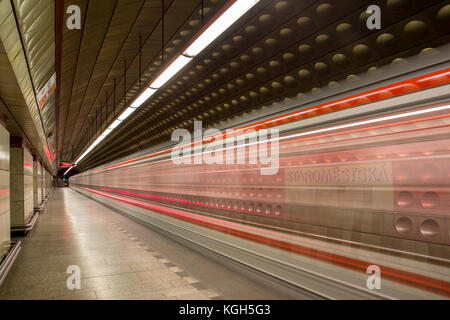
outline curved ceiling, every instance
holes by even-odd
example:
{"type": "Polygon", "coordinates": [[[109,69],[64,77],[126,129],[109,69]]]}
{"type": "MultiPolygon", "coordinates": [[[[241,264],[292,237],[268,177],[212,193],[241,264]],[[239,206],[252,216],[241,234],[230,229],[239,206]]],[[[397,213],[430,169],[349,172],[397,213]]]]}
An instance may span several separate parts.
{"type": "Polygon", "coordinates": [[[0,85],[1,105],[2,114],[6,117],[6,125],[12,137],[21,137],[29,148],[51,172],[56,173],[55,156],[56,137],[54,133],[56,125],[55,116],[55,94],[51,95],[44,105],[39,106],[36,96],[55,72],[55,1],[47,0],[36,2],[21,0],[1,1],[0,14],[2,53],[2,77],[0,85]]]}
{"type": "MultiPolygon", "coordinates": [[[[81,31],[64,29],[62,46],[61,97],[60,105],[59,140],[60,160],[71,161],[87,146],[88,139],[100,134],[101,128],[111,121],[124,107],[124,99],[126,104],[136,95],[139,88],[139,73],[141,73],[141,83],[145,84],[161,69],[161,50],[164,42],[165,62],[188,40],[190,35],[201,27],[202,14],[201,1],[197,0],[139,0],[119,0],[97,1],[78,0],[80,1],[65,1],[66,6],[76,4],[80,6],[83,18],[81,31]],[[164,37],[161,31],[164,24],[164,37]],[[181,30],[182,36],[176,39],[181,30]],[[142,48],[139,55],[139,43],[142,48]],[[164,4],[164,22],[163,18],[163,2],[164,4]]],[[[210,5],[203,8],[204,19],[210,18],[225,2],[224,0],[204,1],[210,5]]]]}
{"type": "MultiPolygon", "coordinates": [[[[170,140],[171,133],[177,128],[191,129],[194,120],[202,120],[205,126],[213,126],[257,109],[272,102],[333,86],[342,79],[354,79],[359,74],[387,64],[406,62],[408,57],[449,42],[450,5],[445,0],[381,0],[375,1],[333,0],[282,0],[276,1],[262,0],[249,12],[160,90],[136,112],[96,147],[78,166],[81,171],[170,140]],[[366,8],[372,4],[380,5],[382,12],[382,30],[369,30],[366,26],[366,8]]],[[[80,1],[79,4],[85,14],[82,31],[64,31],[60,133],[59,140],[62,160],[73,161],[102,131],[139,92],[139,35],[142,43],[142,84],[146,84],[165,64],[161,61],[162,37],[162,1],[80,1]],[[126,83],[124,74],[126,64],[126,83]]],[[[202,26],[201,1],[165,0],[164,61],[168,61],[196,32],[202,26]]],[[[226,1],[216,0],[204,0],[204,21],[219,10],[226,1]]]]}
{"type": "MultiPolygon", "coordinates": [[[[55,2],[51,0],[41,0],[35,3],[31,1],[23,0],[14,0],[14,4],[18,23],[22,37],[25,51],[27,56],[30,74],[33,81],[34,87],[36,92],[42,89],[55,72],[55,2]]],[[[53,94],[39,110],[47,140],[48,145],[53,154],[55,153],[56,141],[55,128],[56,128],[55,105],[55,95],[53,94]]]]}
{"type": "MultiPolygon", "coordinates": [[[[393,63],[407,63],[408,57],[428,51],[450,41],[450,3],[443,0],[262,0],[208,47],[97,146],[77,167],[81,171],[168,141],[175,128],[192,129],[194,120],[202,120],[205,126],[217,126],[275,102],[336,86],[343,79],[357,79],[357,75],[393,63]],[[374,4],[380,6],[382,14],[382,30],[369,30],[366,25],[367,7],[374,4]]],[[[206,22],[226,5],[227,0],[39,0],[2,0],[0,4],[1,43],[0,52],[0,67],[2,72],[0,112],[7,117],[7,126],[13,136],[22,136],[32,151],[53,171],[55,160],[73,162],[130,103],[135,97],[195,35],[206,22]],[[39,108],[36,95],[56,72],[58,89],[43,106],[39,108]],[[81,31],[65,28],[66,10],[69,5],[77,5],[81,10],[81,31]]]]}

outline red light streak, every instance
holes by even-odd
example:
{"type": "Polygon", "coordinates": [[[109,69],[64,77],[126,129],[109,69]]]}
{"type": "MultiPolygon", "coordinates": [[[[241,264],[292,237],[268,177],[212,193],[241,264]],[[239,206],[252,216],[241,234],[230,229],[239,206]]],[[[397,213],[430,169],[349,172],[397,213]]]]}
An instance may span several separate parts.
{"type": "MultiPolygon", "coordinates": [[[[218,219],[149,203],[113,195],[87,188],[82,188],[83,190],[133,205],[157,211],[164,214],[183,220],[246,239],[291,252],[307,256],[330,263],[365,273],[367,267],[372,264],[361,260],[306,247],[286,240],[300,240],[295,237],[249,226],[218,219]]],[[[406,271],[380,265],[383,276],[394,281],[449,297],[450,297],[450,282],[432,278],[406,271]]]]}
{"type": "Polygon", "coordinates": [[[45,146],[43,146],[43,149],[47,157],[50,161],[51,162],[53,162],[55,158],[55,155],[45,146]]]}
{"type": "MultiPolygon", "coordinates": [[[[430,117],[399,122],[382,125],[375,126],[344,131],[316,136],[280,142],[280,145],[288,143],[293,143],[316,139],[318,139],[335,136],[347,134],[367,131],[390,127],[427,121],[440,119],[450,117],[450,114],[446,114],[440,115],[430,117]]],[[[376,135],[372,135],[369,137],[376,137],[395,134],[425,130],[447,127],[450,126],[450,125],[444,125],[431,127],[412,129],[376,135]]],[[[352,139],[345,139],[348,140],[356,140],[360,138],[354,138],[352,139]]]]}
{"type": "MultiPolygon", "coordinates": [[[[256,130],[262,129],[299,120],[334,111],[341,110],[371,102],[382,100],[386,98],[385,93],[392,93],[388,96],[395,96],[413,92],[445,84],[450,82],[450,68],[446,68],[441,70],[424,75],[401,81],[395,83],[356,94],[329,102],[324,103],[298,111],[279,116],[235,129],[234,136],[251,129],[256,130]]],[[[101,168],[92,171],[97,172],[135,162],[171,152],[174,148],[168,148],[163,150],[155,152],[132,159],[127,160],[101,168]]],[[[192,146],[199,143],[206,143],[213,138],[222,138],[226,137],[226,132],[208,138],[192,142],[185,145],[177,146],[177,148],[192,146]]]]}
{"type": "MultiPolygon", "coordinates": [[[[216,204],[212,204],[196,201],[187,200],[168,197],[165,197],[145,194],[125,191],[120,190],[116,190],[108,188],[101,188],[101,190],[109,192],[113,192],[128,195],[142,197],[156,200],[160,200],[178,203],[207,207],[217,208],[216,204]]],[[[221,209],[226,210],[235,211],[233,208],[223,208],[221,209]]],[[[245,211],[247,212],[249,210],[242,210],[240,211],[245,211]]]]}

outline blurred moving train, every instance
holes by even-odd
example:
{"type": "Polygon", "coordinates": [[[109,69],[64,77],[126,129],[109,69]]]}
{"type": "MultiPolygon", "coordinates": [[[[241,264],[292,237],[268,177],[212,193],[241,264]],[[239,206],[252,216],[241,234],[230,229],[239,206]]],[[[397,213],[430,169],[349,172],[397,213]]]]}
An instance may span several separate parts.
{"type": "MultiPolygon", "coordinates": [[[[278,128],[280,133],[276,141],[279,146],[279,171],[274,175],[260,175],[261,164],[205,164],[175,165],[170,156],[172,147],[108,164],[77,175],[70,178],[71,187],[99,198],[111,199],[147,209],[204,227],[283,250],[309,256],[342,267],[364,272],[371,263],[379,264],[376,253],[391,257],[405,257],[415,262],[405,265],[383,258],[385,274],[390,280],[450,297],[449,277],[450,247],[450,103],[449,94],[450,68],[442,69],[317,104],[286,114],[245,125],[238,129],[243,134],[249,129],[278,128]],[[439,265],[441,269],[432,276],[410,268],[420,263],[439,265]],[[362,249],[371,252],[365,259],[355,255],[352,248],[362,249]],[[321,241],[322,248],[307,245],[307,239],[321,241]],[[327,243],[340,247],[325,247],[327,243]]],[[[204,148],[218,136],[199,142],[204,148]]],[[[333,275],[341,280],[349,281],[348,276],[333,275]]],[[[274,139],[256,143],[275,144],[274,139]]],[[[247,142],[247,152],[253,146],[247,142]]],[[[195,148],[198,142],[187,147],[195,148]]]]}

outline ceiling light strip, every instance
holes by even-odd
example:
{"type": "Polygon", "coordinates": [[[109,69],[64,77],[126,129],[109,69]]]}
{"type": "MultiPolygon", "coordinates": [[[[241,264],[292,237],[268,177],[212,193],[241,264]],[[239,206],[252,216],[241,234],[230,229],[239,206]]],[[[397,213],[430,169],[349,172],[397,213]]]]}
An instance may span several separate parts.
{"type": "Polygon", "coordinates": [[[208,45],[214,41],[223,33],[233,24],[244,14],[254,6],[260,0],[237,0],[215,19],[213,21],[198,37],[194,38],[195,39],[183,53],[188,56],[194,57],[204,50],[208,45]]]}
{"type": "Polygon", "coordinates": [[[64,174],[64,175],[68,175],[66,174],[71,171],[73,167],[74,166],[71,167],[67,170],[66,171],[64,174]]]}

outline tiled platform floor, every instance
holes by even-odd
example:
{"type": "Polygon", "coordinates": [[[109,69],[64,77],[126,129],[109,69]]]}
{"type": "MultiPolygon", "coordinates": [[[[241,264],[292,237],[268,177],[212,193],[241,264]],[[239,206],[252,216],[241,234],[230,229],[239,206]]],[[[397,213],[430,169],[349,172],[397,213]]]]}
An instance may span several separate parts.
{"type": "Polygon", "coordinates": [[[6,280],[0,288],[0,299],[241,299],[281,299],[285,297],[226,268],[126,218],[96,202],[70,189],[56,189],[47,205],[45,213],[41,216],[34,230],[22,239],[22,250],[6,280]],[[71,290],[67,289],[67,280],[70,275],[65,272],[69,266],[78,266],[81,271],[81,290],[71,290]]]}

